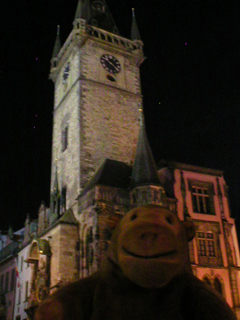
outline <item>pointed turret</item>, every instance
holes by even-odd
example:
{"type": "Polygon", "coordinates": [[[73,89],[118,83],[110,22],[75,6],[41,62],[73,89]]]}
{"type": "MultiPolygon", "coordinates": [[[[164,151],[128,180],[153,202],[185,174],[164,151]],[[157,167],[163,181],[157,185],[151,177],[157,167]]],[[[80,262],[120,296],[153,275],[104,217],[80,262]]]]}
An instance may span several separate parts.
{"type": "Polygon", "coordinates": [[[54,184],[53,191],[53,195],[56,195],[56,197],[59,193],[58,179],[57,168],[56,166],[55,171],[55,175],[54,184]]]}
{"type": "Polygon", "coordinates": [[[53,51],[52,55],[52,59],[57,58],[57,56],[61,48],[60,33],[60,27],[58,24],[57,29],[57,33],[55,42],[53,51]]]}
{"type": "Polygon", "coordinates": [[[133,7],[132,10],[132,19],[131,34],[131,39],[134,40],[141,41],[140,33],[138,27],[135,15],[135,11],[133,7]]]}
{"type": "Polygon", "coordinates": [[[78,3],[75,15],[75,17],[74,21],[76,21],[78,19],[84,19],[84,5],[83,0],[79,0],[78,3]]]}
{"type": "Polygon", "coordinates": [[[161,185],[158,177],[156,165],[152,153],[151,148],[150,148],[146,134],[144,120],[143,112],[141,109],[140,132],[137,147],[134,165],[133,164],[132,177],[130,187],[131,189],[135,187],[146,185],[161,185]]]}
{"type": "Polygon", "coordinates": [[[83,19],[87,21],[91,18],[91,5],[90,0],[84,0],[86,1],[80,0],[78,2],[78,3],[77,7],[73,24],[75,24],[79,19],[83,19]]]}
{"type": "Polygon", "coordinates": [[[56,213],[57,214],[59,213],[60,205],[60,199],[59,188],[58,181],[57,166],[55,169],[55,177],[53,185],[53,188],[51,196],[51,209],[52,213],[56,213]]]}
{"type": "Polygon", "coordinates": [[[57,34],[54,46],[53,53],[52,52],[51,67],[54,68],[55,68],[57,64],[57,57],[59,52],[61,48],[60,33],[60,27],[58,24],[57,29],[57,34]]]}

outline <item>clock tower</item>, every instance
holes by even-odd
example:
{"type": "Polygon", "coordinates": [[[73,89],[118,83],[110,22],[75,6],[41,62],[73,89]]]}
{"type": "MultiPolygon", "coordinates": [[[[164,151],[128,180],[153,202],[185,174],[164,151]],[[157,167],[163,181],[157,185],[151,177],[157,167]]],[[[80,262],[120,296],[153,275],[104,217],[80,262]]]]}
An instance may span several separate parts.
{"type": "Polygon", "coordinates": [[[59,213],[70,207],[74,209],[77,197],[86,184],[106,158],[123,162],[130,165],[134,158],[139,129],[139,109],[142,109],[142,100],[139,68],[143,60],[143,44],[139,35],[134,13],[132,22],[131,39],[127,39],[121,36],[105,1],[85,0],[79,0],[73,25],[73,29],[63,46],[60,45],[59,27],[51,61],[50,77],[55,85],[53,121],[52,165],[51,176],[51,191],[52,205],[59,208],[59,213]]]}

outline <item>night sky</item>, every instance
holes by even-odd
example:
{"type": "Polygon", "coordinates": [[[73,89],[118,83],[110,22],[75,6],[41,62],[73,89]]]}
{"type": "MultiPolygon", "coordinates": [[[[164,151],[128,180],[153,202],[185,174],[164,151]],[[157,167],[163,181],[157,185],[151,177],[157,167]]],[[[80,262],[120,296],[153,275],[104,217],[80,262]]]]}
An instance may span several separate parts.
{"type": "MultiPolygon", "coordinates": [[[[143,42],[146,59],[141,68],[142,89],[144,98],[144,108],[148,137],[156,162],[165,159],[222,170],[228,185],[232,215],[240,226],[240,207],[238,199],[240,191],[240,149],[239,145],[240,127],[239,107],[240,103],[240,5],[238,0],[196,0],[186,1],[180,0],[154,1],[106,0],[122,36],[129,37],[131,24],[131,8],[135,7],[136,17],[143,42]]],[[[78,0],[41,0],[37,1],[25,0],[0,2],[0,77],[1,147],[0,222],[0,230],[6,230],[11,223],[14,230],[23,227],[27,212],[35,219],[42,200],[49,205],[52,125],[53,97],[53,83],[48,79],[50,63],[58,23],[61,27],[62,45],[71,31],[78,0]]]]}

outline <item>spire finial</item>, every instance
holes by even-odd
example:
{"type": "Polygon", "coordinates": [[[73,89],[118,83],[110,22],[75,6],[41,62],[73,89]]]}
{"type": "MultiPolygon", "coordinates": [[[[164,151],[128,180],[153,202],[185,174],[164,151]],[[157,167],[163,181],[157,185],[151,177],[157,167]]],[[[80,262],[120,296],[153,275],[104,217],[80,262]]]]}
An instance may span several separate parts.
{"type": "Polygon", "coordinates": [[[57,35],[60,35],[60,25],[57,25],[57,35]]]}
{"type": "Polygon", "coordinates": [[[131,39],[134,40],[140,40],[141,42],[141,39],[137,24],[135,16],[135,10],[136,9],[132,8],[132,19],[131,34],[131,39]]]}

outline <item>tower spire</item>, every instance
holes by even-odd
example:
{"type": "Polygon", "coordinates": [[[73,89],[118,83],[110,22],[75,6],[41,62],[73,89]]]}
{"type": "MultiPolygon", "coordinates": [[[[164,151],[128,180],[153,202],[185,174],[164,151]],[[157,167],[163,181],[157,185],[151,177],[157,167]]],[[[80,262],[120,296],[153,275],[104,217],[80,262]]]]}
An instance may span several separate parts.
{"type": "Polygon", "coordinates": [[[118,30],[109,10],[108,6],[104,0],[79,0],[78,3],[74,21],[72,25],[76,26],[80,19],[86,20],[87,24],[91,25],[98,28],[108,31],[112,33],[119,34],[118,30]]]}
{"type": "Polygon", "coordinates": [[[90,8],[91,8],[90,0],[88,0],[82,1],[84,0],[79,0],[77,6],[77,7],[73,24],[79,19],[83,19],[87,21],[91,18],[90,8]]]}
{"type": "Polygon", "coordinates": [[[78,19],[82,19],[83,17],[83,10],[84,12],[83,8],[84,4],[82,0],[79,0],[78,2],[76,11],[74,21],[76,21],[78,19]]]}
{"type": "Polygon", "coordinates": [[[57,33],[55,42],[53,51],[52,55],[52,59],[56,59],[59,52],[61,48],[60,33],[60,27],[58,24],[57,29],[57,33]]]}
{"type": "Polygon", "coordinates": [[[134,40],[141,41],[140,33],[138,27],[137,22],[135,16],[135,10],[136,9],[132,8],[132,19],[131,34],[131,39],[134,40]]]}
{"type": "Polygon", "coordinates": [[[137,146],[136,154],[132,172],[131,182],[130,187],[131,189],[139,186],[148,185],[161,185],[158,177],[156,165],[153,157],[151,149],[149,145],[145,129],[144,117],[142,108],[140,110],[140,131],[137,146]]]}

